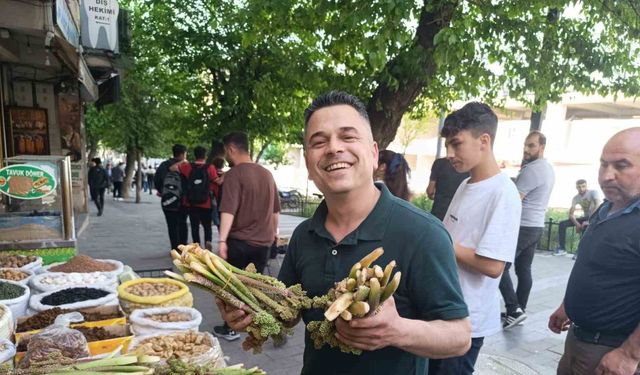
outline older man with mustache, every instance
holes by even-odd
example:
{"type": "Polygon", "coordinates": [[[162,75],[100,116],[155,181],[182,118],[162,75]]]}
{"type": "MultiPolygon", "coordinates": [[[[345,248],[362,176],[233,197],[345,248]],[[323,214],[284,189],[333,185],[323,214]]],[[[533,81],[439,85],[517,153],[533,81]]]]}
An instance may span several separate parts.
{"type": "Polygon", "coordinates": [[[601,154],[599,174],[599,183],[607,199],[590,218],[589,225],[579,245],[577,260],[570,277],[563,303],[549,318],[549,328],[556,333],[569,330],[565,344],[565,351],[558,368],[559,375],[625,375],[640,374],[640,230],[640,130],[640,126],[616,133],[606,144],[601,154]]]}

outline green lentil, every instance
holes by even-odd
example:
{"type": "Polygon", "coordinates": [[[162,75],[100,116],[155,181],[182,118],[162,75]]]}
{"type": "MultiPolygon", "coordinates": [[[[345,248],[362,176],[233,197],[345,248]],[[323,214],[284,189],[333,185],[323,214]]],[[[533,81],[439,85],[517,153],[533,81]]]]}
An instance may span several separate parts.
{"type": "Polygon", "coordinates": [[[5,282],[0,281],[0,300],[7,300],[17,298],[24,294],[24,288],[20,286],[13,284],[5,282]]]}

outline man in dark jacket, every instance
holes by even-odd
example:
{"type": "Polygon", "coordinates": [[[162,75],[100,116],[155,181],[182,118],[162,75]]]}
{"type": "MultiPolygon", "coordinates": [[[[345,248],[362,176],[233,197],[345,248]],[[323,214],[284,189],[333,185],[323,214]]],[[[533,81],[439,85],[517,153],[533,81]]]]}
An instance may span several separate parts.
{"type": "Polygon", "coordinates": [[[108,175],[106,171],[102,166],[100,158],[95,158],[91,160],[95,163],[90,169],[88,173],[88,182],[90,189],[90,194],[92,199],[95,203],[98,210],[97,216],[102,216],[104,207],[104,198],[105,190],[108,185],[108,175]]]}
{"type": "MultiPolygon", "coordinates": [[[[163,205],[163,211],[166,221],[172,249],[177,249],[178,245],[187,243],[188,231],[186,220],[187,216],[187,210],[182,204],[177,209],[166,209],[163,205]]],[[[173,158],[166,160],[159,165],[154,176],[154,184],[156,188],[158,196],[162,197],[165,177],[167,176],[170,167],[177,163],[180,163],[186,160],[186,146],[179,144],[175,144],[172,148],[173,158]]]]}

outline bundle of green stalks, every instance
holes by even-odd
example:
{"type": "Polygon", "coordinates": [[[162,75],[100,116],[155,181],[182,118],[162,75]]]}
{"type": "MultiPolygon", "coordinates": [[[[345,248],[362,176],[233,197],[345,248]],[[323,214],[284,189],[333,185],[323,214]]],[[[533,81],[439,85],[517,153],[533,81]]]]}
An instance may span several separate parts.
{"type": "Polygon", "coordinates": [[[207,250],[203,249],[197,244],[180,245],[178,250],[171,250],[172,261],[182,275],[167,271],[167,275],[175,279],[188,282],[205,288],[213,293],[227,304],[243,310],[252,315],[253,322],[247,329],[249,336],[242,345],[245,350],[253,349],[255,354],[261,352],[262,344],[270,337],[276,342],[282,342],[287,334],[292,334],[291,326],[297,322],[300,310],[311,308],[311,302],[299,284],[288,287],[273,277],[257,273],[252,263],[245,270],[234,267],[218,256],[207,250]]]}
{"type": "Polygon", "coordinates": [[[267,375],[264,371],[256,367],[245,369],[243,365],[239,364],[223,368],[215,369],[210,368],[210,366],[205,366],[190,364],[188,364],[178,359],[169,359],[166,365],[157,366],[155,375],[174,375],[178,374],[193,375],[267,375]]]}
{"type": "Polygon", "coordinates": [[[342,352],[360,355],[361,350],[350,347],[338,340],[335,336],[335,321],[338,317],[346,321],[356,318],[363,318],[375,314],[386,300],[394,294],[400,283],[401,273],[397,272],[392,276],[396,264],[395,260],[388,263],[384,269],[378,265],[370,266],[384,253],[383,248],[377,248],[370,253],[352,267],[348,277],[336,283],[334,287],[324,296],[313,298],[313,308],[325,308],[325,320],[308,322],[307,327],[316,349],[320,349],[324,345],[328,345],[334,348],[339,348],[342,352]]]}
{"type": "Polygon", "coordinates": [[[80,360],[63,365],[58,361],[52,359],[50,362],[46,362],[38,363],[38,367],[31,367],[27,369],[18,369],[8,373],[14,375],[81,375],[150,375],[155,373],[154,364],[160,361],[160,357],[144,355],[137,356],[135,355],[125,355],[116,357],[92,360],[80,360]]]}

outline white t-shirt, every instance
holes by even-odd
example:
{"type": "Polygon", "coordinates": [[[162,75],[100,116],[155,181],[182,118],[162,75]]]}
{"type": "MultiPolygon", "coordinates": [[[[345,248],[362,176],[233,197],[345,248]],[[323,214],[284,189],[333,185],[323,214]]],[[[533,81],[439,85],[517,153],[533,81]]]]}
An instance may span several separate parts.
{"type": "MultiPolygon", "coordinates": [[[[476,253],[481,256],[506,262],[514,262],[522,206],[519,194],[514,184],[505,173],[500,173],[492,177],[475,183],[469,183],[469,178],[463,181],[456,191],[443,222],[452,237],[453,242],[465,247],[475,249],[476,253]]],[[[472,328],[472,338],[483,337],[497,333],[502,329],[500,321],[500,301],[498,291],[500,278],[494,279],[459,265],[458,270],[460,282],[464,297],[469,309],[472,328]]]]}

